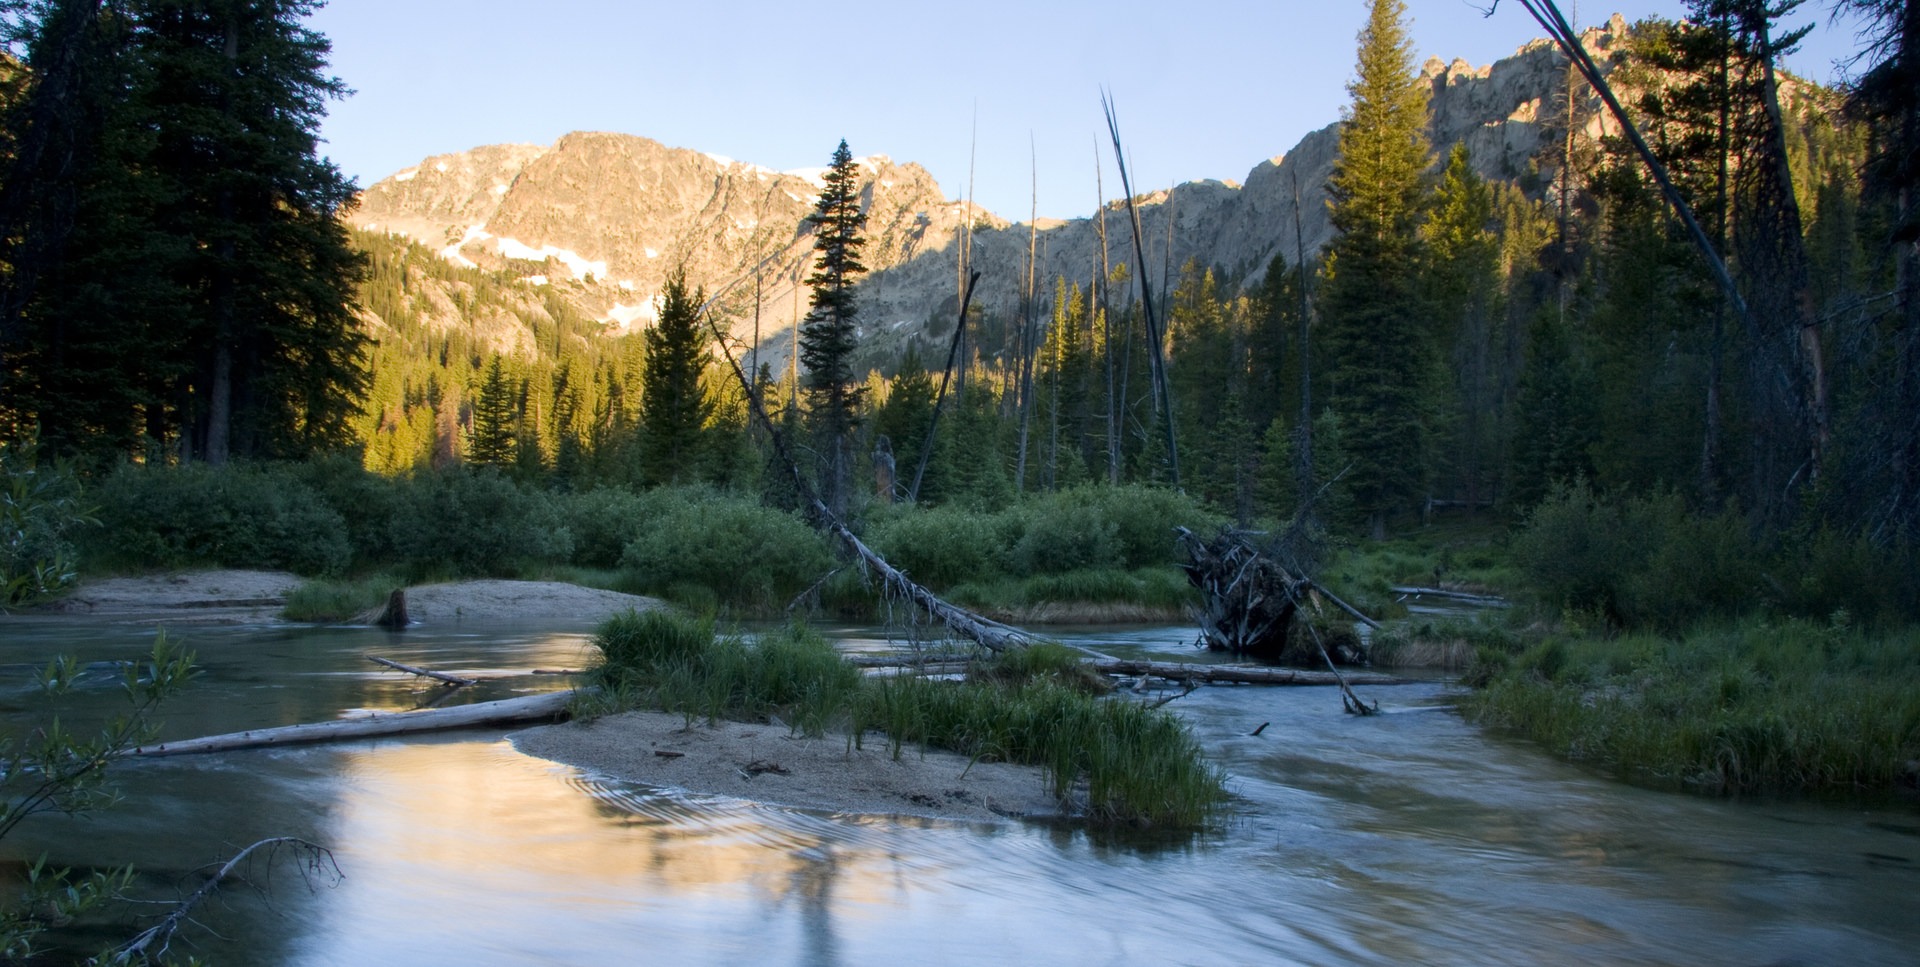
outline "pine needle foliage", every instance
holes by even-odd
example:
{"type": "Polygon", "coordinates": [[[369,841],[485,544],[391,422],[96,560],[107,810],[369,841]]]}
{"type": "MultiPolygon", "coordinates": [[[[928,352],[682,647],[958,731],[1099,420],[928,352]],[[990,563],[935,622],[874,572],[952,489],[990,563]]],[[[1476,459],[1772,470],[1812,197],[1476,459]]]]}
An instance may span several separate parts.
{"type": "Polygon", "coordinates": [[[1421,246],[1418,235],[1423,172],[1428,166],[1424,96],[1415,82],[1413,52],[1401,0],[1374,0],[1359,40],[1357,75],[1348,88],[1354,99],[1341,130],[1338,157],[1329,186],[1332,222],[1338,233],[1330,248],[1330,272],[1324,292],[1327,349],[1331,357],[1332,404],[1350,430],[1349,455],[1354,465],[1346,481],[1360,509],[1380,532],[1386,514],[1409,504],[1424,486],[1426,436],[1421,389],[1432,355],[1432,336],[1423,330],[1419,291],[1421,246]]]}

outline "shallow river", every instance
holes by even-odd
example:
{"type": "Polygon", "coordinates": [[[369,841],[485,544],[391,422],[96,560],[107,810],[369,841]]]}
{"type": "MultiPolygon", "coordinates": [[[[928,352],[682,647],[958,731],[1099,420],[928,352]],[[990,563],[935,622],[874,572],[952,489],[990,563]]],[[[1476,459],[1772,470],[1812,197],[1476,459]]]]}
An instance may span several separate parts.
{"type": "MultiPolygon", "coordinates": [[[[1221,829],[1168,844],[1039,827],[832,816],[646,788],[519,755],[496,731],[144,761],[116,766],[126,803],[86,819],[35,818],[0,845],[9,859],[47,852],[60,864],[137,863],[143,892],[179,895],[198,885],[192,871],[262,837],[293,834],[331,847],[343,877],[305,880],[285,861],[221,892],[174,949],[225,964],[1272,964],[1914,964],[1920,952],[1920,811],[1707,799],[1632,788],[1480,731],[1446,710],[1448,687],[1441,684],[1361,690],[1395,714],[1349,718],[1331,688],[1206,687],[1172,704],[1231,775],[1237,799],[1221,829]]],[[[586,633],[491,627],[452,632],[267,627],[183,629],[205,673],[162,710],[168,738],[329,718],[346,710],[407,708],[437,693],[363,661],[365,653],[488,678],[477,699],[564,687],[566,679],[526,672],[587,661],[586,633]]],[[[31,666],[57,650],[104,662],[138,655],[151,633],[108,626],[0,618],[0,714],[17,730],[46,708],[30,688],[31,666]]],[[[1111,653],[1192,657],[1185,628],[1085,634],[1111,653]]],[[[105,665],[67,719],[79,724],[117,702],[105,665]]],[[[64,940],[90,947],[131,933],[125,922],[64,940]]],[[[849,633],[848,647],[870,647],[871,633],[849,633]]]]}

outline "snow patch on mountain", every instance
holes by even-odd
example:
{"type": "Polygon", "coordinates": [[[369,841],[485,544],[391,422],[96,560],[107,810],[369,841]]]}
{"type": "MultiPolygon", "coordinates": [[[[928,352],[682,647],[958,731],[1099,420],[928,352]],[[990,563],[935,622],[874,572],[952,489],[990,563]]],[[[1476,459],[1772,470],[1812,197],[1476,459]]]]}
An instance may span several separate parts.
{"type": "Polygon", "coordinates": [[[618,326],[624,330],[634,328],[636,323],[650,323],[658,321],[658,303],[656,299],[648,299],[634,305],[629,305],[616,302],[601,320],[618,326]]]}
{"type": "Polygon", "coordinates": [[[536,249],[512,238],[500,238],[497,244],[498,250],[502,256],[511,259],[531,261],[545,261],[550,258],[559,261],[571,270],[575,279],[584,279],[590,274],[597,278],[604,277],[609,269],[606,261],[591,261],[570,250],[549,245],[536,249]]]}

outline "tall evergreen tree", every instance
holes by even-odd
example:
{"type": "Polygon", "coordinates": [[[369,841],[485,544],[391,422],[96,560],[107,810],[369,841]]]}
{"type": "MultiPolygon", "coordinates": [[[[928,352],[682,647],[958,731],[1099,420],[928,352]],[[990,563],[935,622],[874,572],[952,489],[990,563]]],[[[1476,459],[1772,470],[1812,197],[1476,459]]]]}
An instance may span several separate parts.
{"type": "Polygon", "coordinates": [[[316,153],[318,124],[326,101],[345,89],[325,73],[327,41],[302,25],[315,4],[301,0],[131,0],[107,6],[85,0],[58,0],[27,19],[29,50],[44,52],[47,74],[6,120],[19,139],[0,204],[5,249],[4,323],[9,379],[30,372],[31,380],[8,398],[3,419],[17,426],[41,422],[61,450],[127,451],[140,444],[178,446],[183,455],[217,462],[233,455],[296,455],[345,444],[363,383],[363,338],[348,307],[362,267],[337,216],[353,195],[353,185],[316,153]]]}
{"type": "Polygon", "coordinates": [[[1432,355],[1432,335],[1423,327],[1418,285],[1420,178],[1428,163],[1424,93],[1416,86],[1412,47],[1406,31],[1402,0],[1371,0],[1367,26],[1360,32],[1357,75],[1348,88],[1354,99],[1340,133],[1339,154],[1329,186],[1332,222],[1338,233],[1330,247],[1330,271],[1323,291],[1333,408],[1340,414],[1352,467],[1345,482],[1375,535],[1383,537],[1386,515],[1409,505],[1425,485],[1427,432],[1422,395],[1432,355]]]}
{"type": "Polygon", "coordinates": [[[646,334],[647,357],[646,378],[642,391],[641,410],[646,433],[642,454],[642,471],[649,484],[690,481],[696,477],[702,432],[713,408],[701,383],[706,360],[706,342],[699,323],[699,308],[704,299],[704,290],[688,293],[684,267],[678,267],[666,278],[657,325],[646,334]]]}
{"type": "Polygon", "coordinates": [[[472,428],[467,458],[472,463],[507,471],[515,465],[519,441],[516,432],[517,413],[515,381],[506,374],[502,358],[495,354],[491,359],[472,410],[472,428]]]}
{"type": "Polygon", "coordinates": [[[807,222],[814,228],[815,267],[806,282],[812,291],[810,309],[800,331],[800,361],[806,368],[810,425],[816,437],[822,464],[819,477],[821,496],[836,513],[844,512],[851,478],[851,432],[855,426],[862,388],[852,373],[852,355],[857,334],[854,284],[866,268],[860,260],[865,216],[861,210],[856,164],[842,139],[823,178],[824,185],[807,222]]]}
{"type": "Polygon", "coordinates": [[[1887,225],[1872,241],[1877,254],[1888,262],[1896,299],[1884,324],[1890,346],[1872,366],[1881,376],[1869,402],[1861,408],[1860,423],[1870,441],[1859,448],[1864,458],[1848,472],[1851,503],[1868,530],[1886,542],[1920,543],[1920,292],[1920,290],[1920,0],[1839,0],[1835,5],[1865,19],[1868,63],[1849,93],[1852,111],[1867,122],[1873,137],[1863,185],[1887,225]]]}
{"type": "Polygon", "coordinates": [[[1500,284],[1498,240],[1491,228],[1494,214],[1492,193],[1470,165],[1466,146],[1458,143],[1451,149],[1424,232],[1428,250],[1426,280],[1428,300],[1442,349],[1450,355],[1452,379],[1441,395],[1451,403],[1445,442],[1436,462],[1445,473],[1438,485],[1443,493],[1475,502],[1487,497],[1499,461],[1491,431],[1497,391],[1493,338],[1500,284]]]}
{"type": "Polygon", "coordinates": [[[363,337],[353,319],[349,302],[365,263],[350,247],[338,214],[354,198],[354,184],[318,154],[318,128],[326,101],[346,92],[343,83],[325,73],[329,43],[303,24],[316,5],[308,0],[142,0],[140,14],[152,75],[139,96],[139,112],[159,125],[152,166],[169,184],[172,202],[158,214],[162,230],[190,244],[177,281],[190,302],[192,323],[180,345],[191,366],[180,407],[191,420],[190,454],[213,463],[231,456],[291,456],[346,443],[346,417],[364,386],[363,337]]]}

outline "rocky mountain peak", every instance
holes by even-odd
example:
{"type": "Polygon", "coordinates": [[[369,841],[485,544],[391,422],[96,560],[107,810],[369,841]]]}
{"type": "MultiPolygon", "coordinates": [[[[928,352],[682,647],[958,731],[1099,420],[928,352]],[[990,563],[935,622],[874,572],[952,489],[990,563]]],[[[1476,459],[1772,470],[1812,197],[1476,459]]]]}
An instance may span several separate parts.
{"type": "MultiPolygon", "coordinates": [[[[741,338],[759,337],[765,360],[790,352],[793,322],[804,312],[811,234],[807,223],[825,168],[781,171],[625,134],[574,131],[548,146],[494,145],[426,159],[369,187],[349,219],[361,228],[403,234],[434,247],[448,260],[515,272],[529,285],[553,285],[588,316],[621,326],[646,324],[667,271],[679,265],[710,293],[731,286],[725,310],[741,338]]],[[[872,271],[862,287],[863,340],[872,359],[890,359],[958,308],[960,239],[968,238],[972,266],[984,275],[974,301],[987,312],[1012,313],[1019,304],[1030,227],[948,198],[924,167],[874,153],[859,159],[861,202],[868,215],[866,260],[872,271]]],[[[1324,189],[1339,145],[1337,123],[1305,135],[1291,150],[1256,165],[1241,182],[1201,180],[1140,196],[1146,271],[1156,289],[1169,283],[1186,260],[1224,267],[1241,280],[1257,282],[1276,253],[1291,263],[1317,252],[1331,236],[1324,189]]],[[[1491,66],[1431,59],[1420,74],[1430,93],[1429,135],[1439,161],[1454,142],[1466,143],[1476,168],[1489,179],[1545,181],[1540,174],[1557,166],[1558,133],[1565,127],[1567,59],[1545,41],[1534,41],[1491,66]]],[[[1099,264],[1103,216],[1110,263],[1135,262],[1124,201],[1092,216],[1041,224],[1037,244],[1040,277],[1091,280],[1099,264]]],[[[1628,36],[1628,25],[1618,14],[1581,37],[1603,67],[1628,36]]],[[[1577,85],[1571,118],[1583,138],[1612,131],[1597,99],[1577,85]]]]}

